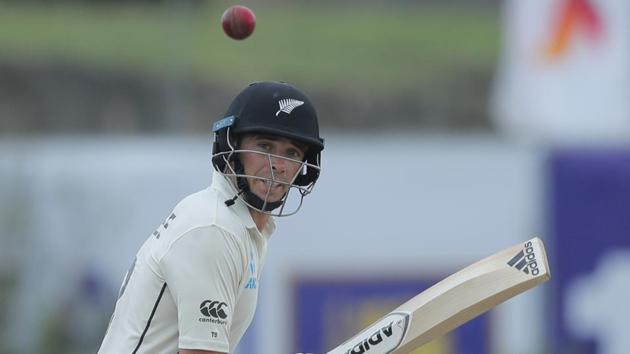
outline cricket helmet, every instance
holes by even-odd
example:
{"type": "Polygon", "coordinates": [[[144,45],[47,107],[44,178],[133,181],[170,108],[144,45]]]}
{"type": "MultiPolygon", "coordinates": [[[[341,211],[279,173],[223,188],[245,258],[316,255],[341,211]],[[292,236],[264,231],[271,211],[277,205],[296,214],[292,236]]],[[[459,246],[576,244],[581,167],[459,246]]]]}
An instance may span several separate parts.
{"type": "MultiPolygon", "coordinates": [[[[266,81],[251,83],[233,100],[223,118],[213,124],[214,139],[212,161],[214,168],[227,176],[232,175],[236,177],[238,182],[236,188],[239,196],[243,195],[243,199],[249,206],[264,212],[268,212],[281,206],[284,207],[284,202],[266,202],[250,192],[245,179],[255,177],[244,175],[238,153],[245,151],[238,148],[239,139],[245,134],[260,134],[283,137],[306,145],[307,149],[300,170],[291,183],[291,187],[297,188],[301,195],[300,200],[311,191],[320,174],[321,151],[324,147],[324,141],[319,135],[318,119],[314,106],[308,97],[295,87],[287,83],[266,81]]],[[[298,208],[290,213],[269,214],[280,216],[290,215],[296,212],[298,208]]]]}

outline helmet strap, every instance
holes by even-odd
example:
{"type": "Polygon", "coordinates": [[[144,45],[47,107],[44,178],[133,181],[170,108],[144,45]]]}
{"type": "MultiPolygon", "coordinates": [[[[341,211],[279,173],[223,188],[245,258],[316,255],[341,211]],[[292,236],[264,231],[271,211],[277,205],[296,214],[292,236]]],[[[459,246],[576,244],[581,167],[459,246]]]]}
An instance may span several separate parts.
{"type": "Polygon", "coordinates": [[[241,177],[238,175],[245,175],[244,167],[239,157],[234,159],[234,170],[238,176],[236,177],[237,183],[237,187],[239,191],[235,197],[238,197],[238,195],[242,194],[245,201],[256,209],[264,211],[271,211],[279,207],[284,203],[282,200],[275,202],[267,202],[252,192],[247,181],[245,177],[241,177]]]}

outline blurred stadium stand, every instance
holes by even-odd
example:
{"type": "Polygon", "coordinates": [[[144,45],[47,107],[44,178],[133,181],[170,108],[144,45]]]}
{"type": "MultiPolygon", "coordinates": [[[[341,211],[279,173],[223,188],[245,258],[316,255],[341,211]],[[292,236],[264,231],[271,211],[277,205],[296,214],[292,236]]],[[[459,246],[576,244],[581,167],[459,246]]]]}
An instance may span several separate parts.
{"type": "MultiPolygon", "coordinates": [[[[209,128],[210,122],[220,117],[226,104],[238,90],[192,78],[170,78],[146,75],[136,72],[93,70],[65,64],[12,62],[6,60],[0,64],[0,114],[4,117],[0,123],[0,134],[41,133],[109,133],[202,132],[209,128]]],[[[445,79],[443,86],[417,87],[415,92],[398,93],[393,97],[385,97],[366,88],[358,88],[356,92],[344,96],[325,88],[305,84],[318,106],[322,126],[326,128],[338,128],[351,131],[362,130],[380,130],[429,129],[433,131],[487,131],[491,129],[486,109],[491,80],[491,72],[465,71],[460,74],[467,79],[450,83],[445,79]]]]}

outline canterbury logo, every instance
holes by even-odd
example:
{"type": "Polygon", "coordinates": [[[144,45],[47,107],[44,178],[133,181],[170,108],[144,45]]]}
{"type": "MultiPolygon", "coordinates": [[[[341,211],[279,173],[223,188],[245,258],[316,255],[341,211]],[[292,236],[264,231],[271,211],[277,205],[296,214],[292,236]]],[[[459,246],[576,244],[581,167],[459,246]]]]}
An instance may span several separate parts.
{"type": "Polygon", "coordinates": [[[200,312],[205,316],[214,318],[219,319],[227,319],[227,314],[224,308],[227,308],[227,304],[225,302],[206,300],[201,303],[200,308],[200,312]]]}
{"type": "Polygon", "coordinates": [[[530,273],[534,276],[538,275],[540,272],[532,244],[531,240],[525,244],[525,248],[516,254],[507,264],[511,267],[513,267],[526,274],[530,274],[530,273]]]}
{"type": "Polygon", "coordinates": [[[279,106],[280,109],[276,112],[276,116],[278,116],[280,112],[284,112],[288,114],[289,114],[296,108],[304,104],[304,102],[302,101],[297,100],[293,99],[283,99],[278,102],[279,106]]]}

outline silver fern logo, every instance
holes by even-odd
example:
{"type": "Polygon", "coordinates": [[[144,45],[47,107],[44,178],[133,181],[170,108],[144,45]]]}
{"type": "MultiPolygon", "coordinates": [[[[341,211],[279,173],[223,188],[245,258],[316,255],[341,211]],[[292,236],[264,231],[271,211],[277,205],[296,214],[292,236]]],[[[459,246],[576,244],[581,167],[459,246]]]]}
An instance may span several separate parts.
{"type": "Polygon", "coordinates": [[[276,112],[276,116],[277,116],[282,112],[289,114],[296,108],[304,104],[304,103],[305,102],[294,99],[283,99],[278,102],[279,106],[280,109],[276,112]]]}

